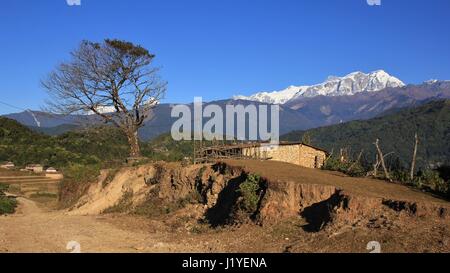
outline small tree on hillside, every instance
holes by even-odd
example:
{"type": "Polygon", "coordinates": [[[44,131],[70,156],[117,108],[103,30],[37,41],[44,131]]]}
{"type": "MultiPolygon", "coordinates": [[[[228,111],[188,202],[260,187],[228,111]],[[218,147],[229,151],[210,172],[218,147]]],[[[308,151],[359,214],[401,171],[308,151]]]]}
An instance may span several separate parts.
{"type": "Polygon", "coordinates": [[[108,39],[101,43],[83,41],[77,50],[71,53],[71,61],[60,64],[42,83],[51,98],[47,103],[51,112],[62,114],[85,113],[93,113],[101,117],[105,122],[113,124],[119,128],[126,134],[130,147],[130,157],[140,157],[140,150],[138,136],[138,129],[143,126],[144,121],[152,117],[151,110],[163,97],[166,91],[166,83],[161,81],[158,75],[159,69],[150,66],[155,56],[143,47],[124,41],[108,39]]]}
{"type": "Polygon", "coordinates": [[[311,136],[309,132],[305,132],[302,136],[301,142],[304,144],[309,145],[313,144],[311,142],[311,136]]]}

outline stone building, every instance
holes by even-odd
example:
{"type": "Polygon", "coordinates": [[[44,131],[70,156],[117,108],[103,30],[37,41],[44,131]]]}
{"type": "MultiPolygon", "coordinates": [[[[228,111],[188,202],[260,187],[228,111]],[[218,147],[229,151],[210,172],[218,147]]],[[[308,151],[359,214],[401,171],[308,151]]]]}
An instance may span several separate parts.
{"type": "Polygon", "coordinates": [[[281,143],[277,145],[267,144],[263,144],[257,145],[250,147],[243,148],[242,154],[245,156],[258,158],[270,160],[280,161],[290,163],[310,168],[321,168],[325,161],[327,154],[325,150],[309,145],[299,142],[297,143],[281,143]]]}
{"type": "Polygon", "coordinates": [[[5,162],[0,164],[0,168],[5,169],[13,169],[15,168],[15,164],[12,162],[5,162]]]}
{"type": "Polygon", "coordinates": [[[293,142],[283,142],[279,144],[257,143],[247,143],[228,145],[220,145],[201,148],[196,155],[196,162],[204,162],[213,161],[219,159],[235,158],[240,159],[255,159],[280,161],[290,163],[309,168],[321,168],[323,165],[327,156],[327,152],[325,150],[299,142],[291,143],[293,142]]]}
{"type": "Polygon", "coordinates": [[[51,167],[48,168],[44,171],[47,173],[58,173],[58,172],[55,168],[51,167]]]}
{"type": "Polygon", "coordinates": [[[42,173],[44,170],[43,166],[39,164],[30,164],[25,167],[26,170],[36,173],[42,173]]]}

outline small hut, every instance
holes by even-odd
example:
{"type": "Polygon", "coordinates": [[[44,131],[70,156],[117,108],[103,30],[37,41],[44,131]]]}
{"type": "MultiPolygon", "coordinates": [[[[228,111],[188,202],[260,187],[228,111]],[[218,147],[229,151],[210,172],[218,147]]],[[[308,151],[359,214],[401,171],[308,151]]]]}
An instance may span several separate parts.
{"type": "Polygon", "coordinates": [[[13,169],[15,168],[15,164],[12,162],[5,162],[0,164],[0,168],[5,169],[13,169]]]}
{"type": "Polygon", "coordinates": [[[42,165],[38,164],[29,164],[31,165],[27,165],[25,169],[29,171],[31,171],[35,173],[42,173],[44,169],[42,165]]]}

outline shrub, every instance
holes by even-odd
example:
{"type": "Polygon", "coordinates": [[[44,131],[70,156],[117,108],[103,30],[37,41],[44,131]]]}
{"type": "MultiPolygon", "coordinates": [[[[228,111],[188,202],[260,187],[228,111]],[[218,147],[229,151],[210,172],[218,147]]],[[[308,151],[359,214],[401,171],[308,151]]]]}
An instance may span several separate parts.
{"type": "Polygon", "coordinates": [[[410,181],[410,174],[408,171],[399,169],[400,170],[394,170],[391,174],[391,178],[395,181],[397,181],[403,183],[409,183],[410,181]]]}
{"type": "Polygon", "coordinates": [[[351,176],[354,177],[358,177],[365,176],[366,172],[366,171],[363,166],[360,165],[362,164],[357,163],[349,170],[348,168],[345,172],[346,174],[351,176]]]}
{"type": "Polygon", "coordinates": [[[449,196],[450,192],[450,183],[439,176],[439,172],[431,170],[425,170],[427,171],[420,172],[418,176],[416,178],[414,182],[415,185],[420,188],[428,188],[440,194],[449,196]]]}
{"type": "Polygon", "coordinates": [[[349,165],[345,163],[340,161],[339,159],[335,157],[332,157],[328,159],[323,166],[322,169],[327,170],[344,172],[349,166],[346,165],[349,165]]]}
{"type": "Polygon", "coordinates": [[[66,179],[78,182],[90,182],[95,179],[97,178],[100,173],[100,167],[97,165],[90,165],[74,164],[70,164],[69,166],[63,169],[64,176],[66,179]]]}
{"type": "Polygon", "coordinates": [[[358,176],[363,176],[366,172],[366,171],[363,166],[359,163],[347,162],[342,162],[336,157],[332,157],[327,160],[322,168],[321,169],[341,172],[351,176],[357,177],[358,176]]]}
{"type": "Polygon", "coordinates": [[[4,184],[0,183],[0,193],[8,190],[9,189],[9,185],[8,184],[4,184]]]}
{"type": "Polygon", "coordinates": [[[252,213],[256,211],[260,197],[261,187],[260,182],[261,184],[261,179],[259,175],[253,174],[249,174],[244,182],[241,183],[238,190],[242,198],[240,204],[240,208],[247,212],[252,213]]]}
{"type": "Polygon", "coordinates": [[[15,209],[17,205],[17,201],[15,199],[6,197],[0,197],[0,215],[7,214],[11,214],[15,212],[15,209]]]}

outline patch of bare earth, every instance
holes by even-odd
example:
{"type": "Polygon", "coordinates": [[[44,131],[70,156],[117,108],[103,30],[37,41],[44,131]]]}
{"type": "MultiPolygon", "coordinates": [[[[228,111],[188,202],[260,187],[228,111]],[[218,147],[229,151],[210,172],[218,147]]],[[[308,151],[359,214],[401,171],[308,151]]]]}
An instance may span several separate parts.
{"type": "Polygon", "coordinates": [[[445,201],[401,185],[371,179],[351,178],[335,173],[303,168],[295,165],[280,162],[227,160],[213,165],[200,165],[183,167],[178,164],[161,163],[121,169],[110,181],[104,172],[74,207],[65,211],[52,211],[44,210],[28,199],[19,198],[20,206],[17,215],[0,217],[0,252],[69,252],[65,248],[68,241],[80,242],[82,252],[369,252],[366,248],[368,241],[379,241],[382,252],[450,252],[450,242],[449,203],[445,201]],[[238,210],[241,199],[238,190],[248,174],[261,174],[261,189],[257,209],[249,214],[238,210]]]}

